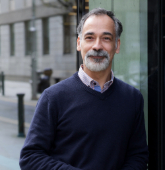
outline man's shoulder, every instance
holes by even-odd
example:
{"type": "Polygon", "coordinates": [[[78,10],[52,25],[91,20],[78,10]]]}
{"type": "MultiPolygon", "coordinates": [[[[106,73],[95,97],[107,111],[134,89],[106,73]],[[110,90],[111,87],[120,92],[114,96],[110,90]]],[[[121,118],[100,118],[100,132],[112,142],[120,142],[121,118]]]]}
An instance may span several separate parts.
{"type": "Polygon", "coordinates": [[[77,73],[74,74],[70,77],[59,82],[51,86],[45,90],[46,92],[46,93],[50,94],[54,94],[53,95],[58,93],[61,92],[72,91],[72,89],[74,89],[77,79],[77,73]]]}
{"type": "Polygon", "coordinates": [[[121,100],[122,98],[122,102],[124,102],[129,108],[131,107],[136,109],[137,111],[138,112],[141,107],[140,108],[141,103],[142,105],[144,104],[144,100],[142,95],[139,89],[135,88],[134,86],[130,85],[125,82],[123,82],[123,81],[116,78],[115,79],[116,82],[115,82],[117,89],[116,87],[117,95],[121,100]]]}
{"type": "Polygon", "coordinates": [[[140,96],[141,92],[139,91],[140,90],[131,85],[115,77],[115,79],[114,80],[117,87],[117,90],[124,93],[129,94],[133,94],[131,93],[136,94],[138,95],[139,94],[140,96]]]}

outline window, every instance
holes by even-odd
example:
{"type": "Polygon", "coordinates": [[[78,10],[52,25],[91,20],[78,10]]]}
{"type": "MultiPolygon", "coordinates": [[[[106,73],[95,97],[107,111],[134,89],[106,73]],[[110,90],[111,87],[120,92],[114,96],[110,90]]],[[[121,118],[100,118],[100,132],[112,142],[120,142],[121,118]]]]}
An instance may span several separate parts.
{"type": "Polygon", "coordinates": [[[32,0],[24,0],[25,7],[31,7],[32,5],[32,0]]]}
{"type": "Polygon", "coordinates": [[[25,21],[25,55],[31,55],[31,38],[30,25],[30,21],[25,21]]]}
{"type": "Polygon", "coordinates": [[[0,1],[0,14],[1,12],[1,0],[0,1]]]}
{"type": "Polygon", "coordinates": [[[1,55],[1,25],[0,27],[0,57],[1,55]]]}
{"type": "Polygon", "coordinates": [[[64,41],[63,45],[64,53],[65,54],[71,53],[71,26],[70,19],[70,15],[64,15],[63,18],[63,25],[64,29],[63,27],[64,35],[63,33],[64,37],[63,43],[64,41]]]}
{"type": "Polygon", "coordinates": [[[15,0],[10,0],[10,10],[15,10],[15,0]]]}
{"type": "Polygon", "coordinates": [[[43,18],[42,21],[42,30],[43,44],[43,54],[49,54],[49,18],[43,18]]]}
{"type": "Polygon", "coordinates": [[[15,39],[14,28],[14,24],[10,24],[9,28],[10,26],[10,55],[13,56],[15,55],[15,39]]]}

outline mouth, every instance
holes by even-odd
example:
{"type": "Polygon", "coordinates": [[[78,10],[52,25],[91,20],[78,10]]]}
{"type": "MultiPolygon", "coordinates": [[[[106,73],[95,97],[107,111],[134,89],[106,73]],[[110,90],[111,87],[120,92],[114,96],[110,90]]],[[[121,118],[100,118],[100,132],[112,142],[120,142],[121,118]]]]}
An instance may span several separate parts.
{"type": "Polygon", "coordinates": [[[107,57],[104,56],[88,56],[94,59],[103,59],[107,57]]]}

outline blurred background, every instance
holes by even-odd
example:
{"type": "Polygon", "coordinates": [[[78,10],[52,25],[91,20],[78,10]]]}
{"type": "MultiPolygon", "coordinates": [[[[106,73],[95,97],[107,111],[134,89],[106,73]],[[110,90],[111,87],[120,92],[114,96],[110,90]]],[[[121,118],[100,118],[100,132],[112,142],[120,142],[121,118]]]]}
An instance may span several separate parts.
{"type": "MultiPolygon", "coordinates": [[[[62,79],[64,79],[70,76],[77,71],[77,62],[79,62],[77,58],[76,45],[76,37],[77,39],[76,29],[77,23],[81,16],[81,14],[87,12],[89,9],[88,0],[78,2],[79,9],[77,9],[76,0],[1,0],[0,3],[0,62],[0,68],[5,74],[5,80],[17,81],[30,82],[32,86],[32,94],[31,98],[36,99],[37,91],[43,91],[44,87],[38,87],[39,79],[44,75],[43,79],[50,78],[50,84],[53,84],[62,79]],[[77,10],[79,11],[79,16],[77,16],[77,10]],[[46,69],[47,74],[44,73],[46,69]]],[[[44,84],[43,86],[49,86],[44,84]]]]}

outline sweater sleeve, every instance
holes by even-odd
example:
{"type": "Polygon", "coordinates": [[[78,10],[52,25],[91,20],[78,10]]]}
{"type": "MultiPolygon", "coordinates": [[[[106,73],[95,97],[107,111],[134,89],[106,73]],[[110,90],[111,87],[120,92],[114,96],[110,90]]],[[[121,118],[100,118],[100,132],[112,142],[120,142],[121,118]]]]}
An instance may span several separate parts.
{"type": "Polygon", "coordinates": [[[148,157],[148,148],[146,142],[146,136],[144,120],[144,114],[143,110],[144,102],[141,94],[140,92],[138,98],[136,101],[136,114],[133,131],[128,144],[127,154],[126,157],[125,162],[121,170],[145,170],[147,169],[148,157]]]}
{"type": "Polygon", "coordinates": [[[55,139],[57,115],[57,112],[55,115],[55,108],[57,111],[57,108],[49,106],[51,105],[49,101],[45,90],[40,98],[39,102],[38,102],[34,116],[28,133],[23,147],[21,151],[20,158],[20,165],[21,169],[26,170],[57,170],[55,169],[62,170],[81,170],[78,168],[72,167],[72,166],[58,160],[53,159],[49,154],[52,146],[55,139]]]}

